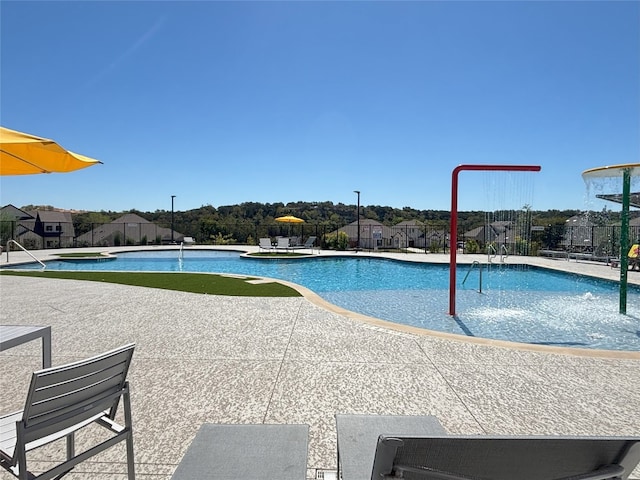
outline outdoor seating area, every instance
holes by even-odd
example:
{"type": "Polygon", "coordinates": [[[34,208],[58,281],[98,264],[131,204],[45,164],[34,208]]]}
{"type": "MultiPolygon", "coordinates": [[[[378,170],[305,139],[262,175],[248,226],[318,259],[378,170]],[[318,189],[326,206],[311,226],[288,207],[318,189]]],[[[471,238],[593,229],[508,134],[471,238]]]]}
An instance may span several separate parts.
{"type": "MultiPolygon", "coordinates": [[[[522,450],[540,456],[525,469],[533,476],[517,478],[540,478],[541,458],[552,450],[567,452],[562,458],[574,458],[573,452],[603,450],[603,464],[594,465],[578,460],[554,477],[557,457],[549,462],[548,479],[586,474],[582,478],[606,478],[607,473],[631,480],[640,480],[640,467],[629,473],[637,462],[640,421],[636,413],[640,380],[637,357],[612,354],[577,354],[566,349],[520,348],[497,342],[476,343],[443,336],[389,330],[327,309],[303,297],[279,298],[225,297],[113,284],[2,275],[0,281],[3,294],[17,301],[4,303],[0,323],[29,326],[28,321],[46,318],[51,328],[52,370],[60,381],[67,371],[59,365],[79,365],[119,344],[135,341],[136,354],[125,377],[130,381],[131,423],[122,420],[127,404],[111,420],[134,431],[131,456],[124,440],[74,465],[65,480],[119,480],[130,476],[129,462],[134,459],[137,479],[205,478],[213,471],[217,478],[251,478],[257,466],[267,475],[256,478],[337,479],[371,478],[374,466],[392,476],[404,471],[407,479],[416,465],[405,458],[399,442],[418,452],[423,449],[446,452],[442,458],[423,467],[452,472],[446,461],[463,451],[480,466],[472,471],[491,479],[489,451],[509,448],[493,441],[505,437],[514,441],[543,439],[543,446],[529,443],[522,450]],[[626,441],[626,457],[612,453],[626,441]],[[553,439],[553,449],[543,448],[553,439]]],[[[23,409],[29,394],[29,377],[45,380],[41,341],[27,341],[0,352],[2,379],[10,378],[0,390],[0,413],[23,409]]],[[[30,469],[41,472],[68,461],[65,443],[63,439],[28,452],[30,469]]],[[[98,426],[78,431],[76,441],[80,448],[99,443],[103,429],[98,426]]],[[[472,477],[469,470],[452,471],[460,480],[472,477]]],[[[12,478],[3,471],[1,480],[12,478]]],[[[517,447],[509,456],[518,457],[517,447]]]]}
{"type": "MultiPolygon", "coordinates": [[[[559,480],[610,480],[626,479],[640,462],[640,437],[499,436],[479,435],[448,435],[435,416],[336,415],[338,478],[342,480],[374,480],[388,478],[425,478],[455,480],[469,480],[481,478],[496,480],[538,480],[542,479],[559,480]]],[[[270,478],[285,480],[305,480],[307,467],[308,425],[227,425],[205,424],[199,430],[171,480],[212,479],[224,480],[270,478]]]]}
{"type": "Polygon", "coordinates": [[[291,243],[289,248],[294,250],[301,249],[312,249],[316,241],[317,236],[309,236],[305,242],[301,244],[292,242],[291,243]]]}
{"type": "Polygon", "coordinates": [[[135,480],[131,406],[129,388],[126,378],[135,345],[131,344],[91,358],[56,367],[39,370],[33,373],[23,410],[0,417],[0,466],[21,480],[59,478],[78,464],[121,442],[126,441],[128,480],[135,480]],[[66,458],[36,476],[28,470],[27,453],[61,439],[66,439],[66,458]],[[75,433],[93,423],[106,428],[112,435],[104,440],[95,442],[88,448],[76,453],[75,433]],[[121,399],[123,404],[125,425],[121,426],[114,421],[121,399]]]}
{"type": "MultiPolygon", "coordinates": [[[[630,270],[640,270],[640,263],[639,248],[638,244],[633,244],[630,249],[627,256],[628,268],[630,270]]],[[[621,259],[619,258],[611,258],[610,261],[611,268],[620,268],[621,259]]]]}
{"type": "Polygon", "coordinates": [[[312,251],[318,237],[314,236],[310,236],[302,243],[300,243],[300,237],[277,237],[274,242],[270,237],[260,238],[259,241],[259,252],[288,252],[291,250],[300,250],[304,249],[312,251]]]}
{"type": "Polygon", "coordinates": [[[607,264],[611,264],[613,266],[614,262],[619,262],[619,259],[613,258],[609,255],[597,255],[593,253],[583,252],[572,252],[564,250],[541,250],[538,252],[541,257],[548,257],[556,259],[561,259],[569,261],[571,260],[580,261],[589,261],[607,264]]]}

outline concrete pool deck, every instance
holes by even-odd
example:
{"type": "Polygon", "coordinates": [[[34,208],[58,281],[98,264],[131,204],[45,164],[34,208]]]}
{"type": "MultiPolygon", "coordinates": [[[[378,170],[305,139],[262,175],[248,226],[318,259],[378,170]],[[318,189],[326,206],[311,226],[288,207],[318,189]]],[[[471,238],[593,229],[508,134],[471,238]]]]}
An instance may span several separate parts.
{"type": "MultiPolygon", "coordinates": [[[[388,328],[326,307],[309,297],[289,298],[224,297],[91,282],[0,276],[0,324],[52,325],[54,366],[134,341],[137,345],[130,374],[137,476],[141,479],[169,479],[202,423],[269,423],[310,425],[308,478],[316,478],[316,470],[336,470],[335,413],[435,415],[450,434],[615,435],[640,435],[640,351],[631,353],[520,347],[496,342],[469,342],[455,337],[388,328]]],[[[22,408],[31,371],[40,368],[40,344],[33,342],[0,353],[0,414],[22,408]]],[[[65,479],[123,479],[127,477],[123,445],[81,464],[65,479]]],[[[603,264],[535,258],[530,263],[616,279],[620,272],[603,264]]],[[[62,445],[48,447],[33,457],[44,465],[51,457],[65,455],[62,445]]],[[[393,254],[384,256],[417,257],[446,262],[449,256],[393,254]]],[[[64,250],[36,252],[41,260],[64,250]]],[[[23,252],[10,252],[11,261],[21,261],[23,252]]],[[[640,273],[630,271],[629,282],[637,283],[640,273]]],[[[471,259],[471,255],[458,255],[458,261],[471,259]]],[[[640,468],[630,478],[640,479],[640,468]]],[[[0,479],[13,478],[2,471],[0,479]]],[[[0,265],[7,265],[4,253],[0,265]]]]}

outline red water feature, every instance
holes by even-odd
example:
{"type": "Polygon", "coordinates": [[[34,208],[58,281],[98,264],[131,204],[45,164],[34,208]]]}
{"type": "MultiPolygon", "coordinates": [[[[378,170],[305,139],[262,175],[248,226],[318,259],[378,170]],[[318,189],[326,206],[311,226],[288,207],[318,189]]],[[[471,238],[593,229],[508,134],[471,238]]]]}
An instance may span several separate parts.
{"type": "Polygon", "coordinates": [[[449,304],[449,315],[456,316],[456,265],[457,243],[457,218],[458,212],[457,208],[458,198],[458,173],[465,170],[478,171],[529,171],[536,172],[541,170],[541,166],[519,165],[458,165],[452,173],[451,219],[449,245],[450,253],[450,271],[449,304]]]}

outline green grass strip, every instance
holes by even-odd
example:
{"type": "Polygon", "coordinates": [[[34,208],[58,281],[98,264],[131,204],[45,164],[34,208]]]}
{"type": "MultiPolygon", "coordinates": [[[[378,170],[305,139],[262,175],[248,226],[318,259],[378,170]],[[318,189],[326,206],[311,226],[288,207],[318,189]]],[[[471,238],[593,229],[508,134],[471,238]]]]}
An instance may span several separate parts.
{"type": "Polygon", "coordinates": [[[234,296],[272,297],[294,297],[301,296],[299,292],[285,285],[275,282],[254,284],[246,282],[253,277],[237,278],[211,274],[181,272],[177,273],[119,272],[83,272],[61,271],[17,271],[1,270],[0,274],[8,275],[80,280],[113,283],[181,291],[195,293],[234,296]]]}

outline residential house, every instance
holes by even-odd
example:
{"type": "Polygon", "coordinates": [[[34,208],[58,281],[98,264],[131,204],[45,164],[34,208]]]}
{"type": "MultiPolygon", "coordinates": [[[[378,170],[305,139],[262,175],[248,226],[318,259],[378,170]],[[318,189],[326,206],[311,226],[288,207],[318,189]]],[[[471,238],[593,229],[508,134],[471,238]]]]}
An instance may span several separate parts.
{"type": "MultiPolygon", "coordinates": [[[[374,219],[360,219],[360,247],[366,249],[387,248],[385,249],[432,248],[435,252],[443,249],[445,244],[448,248],[448,231],[442,229],[434,230],[429,228],[422,222],[415,220],[401,222],[391,227],[386,226],[374,219]]],[[[347,234],[351,248],[357,246],[358,228],[358,222],[355,221],[337,230],[347,234]]],[[[333,234],[338,233],[334,230],[333,234]]]]}
{"type": "Polygon", "coordinates": [[[10,204],[0,208],[0,222],[1,242],[4,247],[9,240],[14,240],[23,245],[28,241],[33,247],[41,245],[41,240],[33,231],[35,227],[35,223],[36,219],[35,215],[31,213],[18,208],[10,204]]]}
{"type": "Polygon", "coordinates": [[[411,220],[407,221],[403,221],[391,227],[392,231],[392,237],[391,239],[393,248],[425,248],[425,224],[417,220],[411,220]]]}
{"type": "Polygon", "coordinates": [[[42,238],[42,248],[55,248],[70,247],[74,246],[75,231],[71,214],[70,212],[54,211],[37,211],[35,224],[34,233],[42,238]]]}
{"type": "Polygon", "coordinates": [[[492,244],[499,246],[504,245],[510,245],[516,242],[515,236],[512,232],[513,221],[497,221],[477,227],[463,234],[465,241],[472,240],[476,241],[483,250],[487,245],[492,244]]]}
{"type": "MultiPolygon", "coordinates": [[[[375,220],[369,219],[360,219],[360,248],[366,249],[385,248],[391,248],[393,232],[392,229],[375,220]]],[[[355,221],[337,230],[347,234],[351,246],[356,248],[358,239],[358,222],[355,221]]]]}
{"type": "MultiPolygon", "coordinates": [[[[100,225],[85,234],[78,236],[77,241],[77,246],[110,246],[156,244],[171,243],[172,239],[172,230],[169,228],[161,227],[151,222],[136,214],[129,213],[122,216],[110,223],[100,225]]],[[[184,235],[173,230],[173,241],[178,243],[184,240],[184,235]]]]}
{"type": "Polygon", "coordinates": [[[0,209],[2,217],[2,242],[4,243],[11,238],[27,249],[40,248],[53,248],[70,247],[74,245],[75,230],[70,212],[44,210],[30,211],[25,211],[9,204],[0,209]]]}

